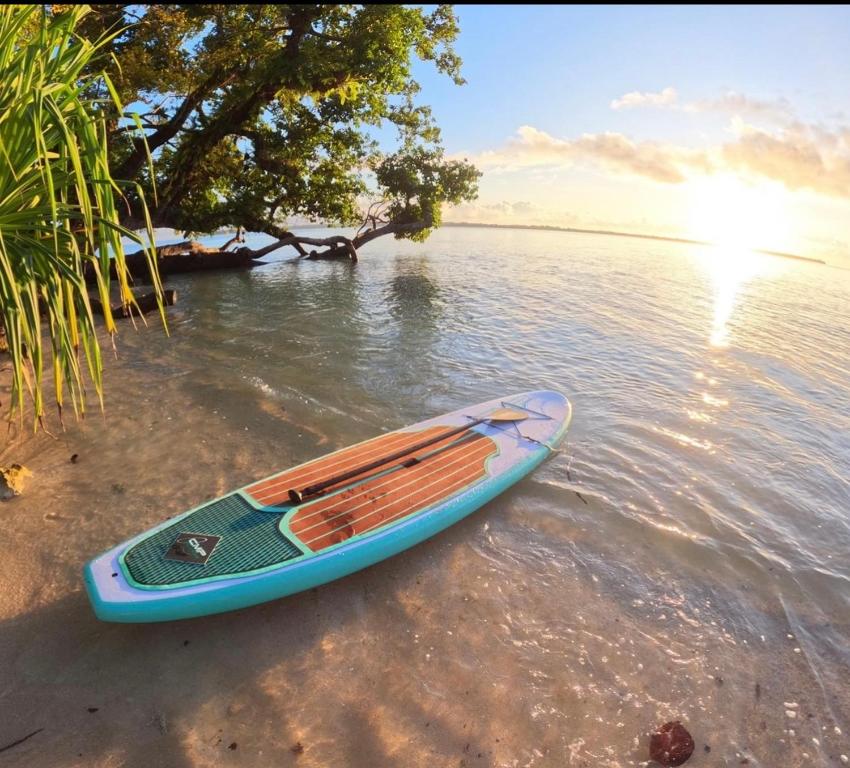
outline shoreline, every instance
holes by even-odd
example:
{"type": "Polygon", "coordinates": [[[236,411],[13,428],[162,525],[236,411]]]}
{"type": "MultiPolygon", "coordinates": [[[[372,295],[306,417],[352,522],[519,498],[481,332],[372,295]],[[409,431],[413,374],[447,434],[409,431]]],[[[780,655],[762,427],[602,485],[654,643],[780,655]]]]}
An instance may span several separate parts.
{"type": "MultiPolygon", "coordinates": [[[[443,222],[439,227],[510,229],[563,232],[569,233],[624,237],[702,246],[717,247],[715,243],[684,238],[607,230],[599,230],[542,225],[504,224],[492,224],[469,222],[443,222]]],[[[766,249],[749,249],[756,253],[782,258],[819,264],[828,265],[825,260],[788,253],[766,249]]]]}
{"type": "MultiPolygon", "coordinates": [[[[689,270],[688,282],[667,279],[676,252],[654,246],[639,260],[628,247],[602,261],[596,240],[571,240],[577,266],[558,283],[562,243],[547,240],[516,284],[517,238],[445,232],[428,251],[383,244],[367,269],[273,266],[258,273],[226,272],[174,277],[182,300],[171,309],[168,337],[157,324],[121,327],[117,357],[105,355],[106,412],[72,420],[54,437],[22,433],[11,457],[33,470],[22,496],[3,507],[7,545],[0,576],[8,587],[0,604],[8,716],[0,725],[3,765],[111,768],[160,764],[184,768],[278,765],[317,768],[341,761],[351,768],[451,765],[546,768],[568,764],[640,765],[646,760],[648,732],[677,718],[691,731],[701,763],[804,765],[847,753],[846,616],[840,488],[789,446],[815,443],[844,470],[840,444],[828,439],[846,384],[836,376],[820,385],[835,397],[818,399],[793,425],[780,420],[828,373],[845,367],[844,357],[821,348],[823,315],[800,325],[789,308],[809,297],[810,285],[792,278],[742,304],[729,355],[708,347],[715,287],[703,271],[689,270]],[[80,576],[86,560],[156,524],[275,472],[486,395],[488,390],[519,391],[529,381],[565,388],[577,409],[565,447],[518,486],[427,542],[336,582],[239,611],[159,624],[123,625],[96,621],[80,576]],[[463,259],[475,239],[490,249],[490,259],[463,259]],[[790,476],[774,466],[779,460],[808,473],[790,476]],[[752,350],[764,359],[729,366],[752,350]],[[812,360],[802,372],[783,361],[812,360]],[[824,566],[814,574],[807,566],[816,555],[824,566]]],[[[827,283],[829,274],[812,271],[812,283],[827,283]]]]}

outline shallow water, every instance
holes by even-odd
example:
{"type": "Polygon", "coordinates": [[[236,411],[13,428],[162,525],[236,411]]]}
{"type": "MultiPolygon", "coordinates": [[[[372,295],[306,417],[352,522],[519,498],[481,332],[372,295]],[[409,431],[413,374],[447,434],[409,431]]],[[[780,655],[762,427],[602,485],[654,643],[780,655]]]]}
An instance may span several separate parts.
{"type": "Polygon", "coordinates": [[[681,244],[567,233],[448,228],[421,245],[380,240],[363,250],[361,264],[278,261],[252,271],[200,274],[167,280],[180,297],[169,313],[170,339],[155,326],[120,333],[118,360],[108,362],[106,420],[94,415],[58,438],[29,438],[13,452],[38,475],[27,495],[6,506],[0,581],[8,587],[0,607],[0,746],[43,726],[44,731],[0,756],[12,765],[297,765],[636,766],[647,759],[647,731],[669,719],[681,719],[697,741],[690,765],[833,766],[850,756],[850,484],[850,272],[829,267],[681,244]],[[318,590],[233,614],[165,625],[134,627],[98,624],[89,613],[78,572],[88,557],[175,513],[296,462],[439,413],[506,393],[538,388],[562,390],[574,403],[574,419],[563,450],[520,484],[470,518],[408,553],[318,590]]]}

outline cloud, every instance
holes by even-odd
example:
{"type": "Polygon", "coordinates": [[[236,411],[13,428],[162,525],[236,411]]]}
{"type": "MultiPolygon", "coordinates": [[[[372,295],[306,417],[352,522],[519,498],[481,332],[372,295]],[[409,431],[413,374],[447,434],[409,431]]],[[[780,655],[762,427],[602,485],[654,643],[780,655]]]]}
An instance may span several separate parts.
{"type": "Polygon", "coordinates": [[[693,101],[682,105],[681,109],[686,112],[695,113],[722,113],[747,117],[768,119],[780,122],[789,122],[793,120],[794,113],[790,104],[786,99],[782,98],[774,100],[762,100],[754,98],[733,91],[729,91],[720,97],[693,101]]]}
{"type": "Polygon", "coordinates": [[[781,182],[790,190],[808,189],[830,197],[850,198],[850,129],[844,128],[831,132],[819,127],[797,123],[775,134],[744,125],[737,140],[722,147],[723,162],[729,169],[750,175],[781,182]]]}
{"type": "Polygon", "coordinates": [[[516,135],[502,149],[483,153],[472,159],[477,166],[499,170],[513,170],[537,166],[597,165],[618,172],[632,174],[665,183],[678,183],[685,180],[687,168],[709,169],[709,159],[701,151],[649,142],[635,142],[620,133],[585,134],[575,139],[558,139],[531,126],[526,125],[519,128],[516,135]]]}
{"type": "Polygon", "coordinates": [[[659,92],[630,92],[610,103],[610,107],[615,110],[652,107],[691,113],[716,113],[771,120],[779,122],[789,122],[793,120],[794,114],[789,102],[783,98],[772,100],[757,99],[731,90],[718,97],[695,100],[680,104],[676,88],[668,87],[659,92]]]}
{"type": "Polygon", "coordinates": [[[555,209],[545,209],[533,203],[525,201],[509,201],[504,199],[493,202],[488,202],[481,200],[443,207],[443,220],[449,222],[456,222],[546,224],[559,223],[563,225],[565,221],[571,221],[573,217],[559,208],[555,209]]]}
{"type": "Polygon", "coordinates": [[[610,107],[615,110],[619,110],[645,106],[664,107],[675,104],[678,97],[677,91],[673,87],[668,87],[657,93],[633,91],[624,95],[619,99],[615,99],[610,103],[610,107]]]}
{"type": "Polygon", "coordinates": [[[530,213],[535,210],[535,206],[533,204],[526,201],[520,201],[512,203],[512,213],[522,215],[530,213]]]}
{"type": "Polygon", "coordinates": [[[501,148],[470,157],[474,164],[486,171],[509,172],[542,167],[554,168],[591,167],[619,175],[635,176],[663,184],[679,184],[691,177],[730,172],[751,181],[766,180],[781,182],[790,190],[806,189],[825,196],[850,199],[850,125],[832,129],[796,122],[771,131],[753,126],[736,117],[731,124],[735,139],[726,143],[699,149],[673,144],[633,140],[620,133],[584,134],[576,138],[558,138],[526,124],[501,148]]]}

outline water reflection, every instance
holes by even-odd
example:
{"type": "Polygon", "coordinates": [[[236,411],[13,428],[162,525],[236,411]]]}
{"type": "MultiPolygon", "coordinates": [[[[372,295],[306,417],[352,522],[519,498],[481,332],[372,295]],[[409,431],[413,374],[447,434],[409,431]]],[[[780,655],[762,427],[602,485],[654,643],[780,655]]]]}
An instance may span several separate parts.
{"type": "Polygon", "coordinates": [[[714,309],[712,329],[709,339],[711,345],[715,347],[727,347],[729,343],[729,323],[739,301],[739,295],[742,288],[751,279],[765,271],[768,257],[756,253],[748,249],[729,246],[716,246],[706,250],[703,254],[703,259],[709,271],[714,287],[714,309]]]}
{"type": "Polygon", "coordinates": [[[438,350],[442,330],[448,322],[445,317],[446,303],[444,291],[428,260],[422,257],[397,256],[389,266],[387,280],[381,298],[390,319],[382,340],[387,349],[381,374],[375,378],[385,380],[387,385],[399,393],[406,393],[415,401],[420,403],[434,391],[451,385],[443,382],[445,377],[440,365],[441,356],[438,350]]]}
{"type": "Polygon", "coordinates": [[[397,259],[393,262],[394,275],[388,286],[387,298],[390,311],[406,331],[417,332],[425,326],[430,332],[438,328],[443,312],[441,292],[425,258],[411,259],[397,259]]]}

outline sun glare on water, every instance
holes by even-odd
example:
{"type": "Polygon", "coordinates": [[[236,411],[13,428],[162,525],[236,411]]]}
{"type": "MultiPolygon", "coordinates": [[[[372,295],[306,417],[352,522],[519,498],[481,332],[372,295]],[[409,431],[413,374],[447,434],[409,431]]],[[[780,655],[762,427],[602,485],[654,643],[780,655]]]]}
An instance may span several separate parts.
{"type": "Polygon", "coordinates": [[[744,309],[739,306],[740,291],[745,284],[765,270],[767,260],[771,257],[750,250],[718,245],[706,250],[704,257],[714,286],[714,312],[711,333],[709,339],[712,346],[725,348],[729,343],[729,322],[737,305],[739,314],[744,309]]]}
{"type": "Polygon", "coordinates": [[[705,250],[704,259],[715,288],[714,311],[710,342],[714,346],[723,347],[728,345],[728,323],[736,307],[736,300],[743,285],[768,267],[771,257],[758,253],[755,249],[766,248],[774,250],[785,250],[790,239],[790,223],[782,193],[774,187],[752,187],[733,177],[717,176],[692,182],[693,195],[690,217],[690,228],[694,238],[710,243],[714,246],[705,250]]]}

